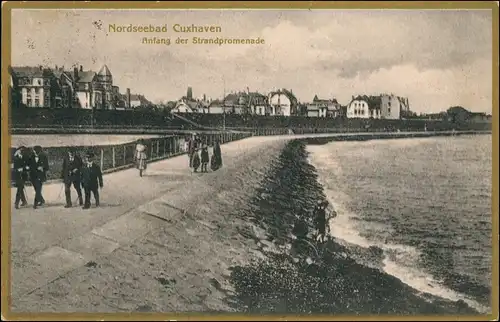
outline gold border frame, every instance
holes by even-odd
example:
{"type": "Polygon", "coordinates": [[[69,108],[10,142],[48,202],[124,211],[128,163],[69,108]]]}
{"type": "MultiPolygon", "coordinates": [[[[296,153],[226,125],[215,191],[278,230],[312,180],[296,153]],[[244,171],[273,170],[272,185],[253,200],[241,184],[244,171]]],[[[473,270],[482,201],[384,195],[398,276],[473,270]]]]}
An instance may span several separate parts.
{"type": "MultiPolygon", "coordinates": [[[[498,70],[499,64],[499,6],[497,1],[368,1],[353,2],[347,1],[298,1],[294,2],[278,1],[194,1],[190,2],[178,1],[161,2],[157,1],[98,1],[75,2],[41,1],[2,1],[2,84],[10,83],[8,69],[11,59],[11,10],[16,8],[27,9],[177,9],[487,9],[492,10],[493,83],[492,104],[492,140],[493,148],[492,171],[492,247],[493,251],[492,284],[492,313],[487,315],[465,316],[375,316],[371,317],[353,316],[336,316],[322,315],[302,317],[314,321],[324,320],[407,321],[440,321],[459,320],[474,321],[497,320],[499,312],[499,270],[498,266],[499,252],[498,238],[499,234],[498,191],[498,153],[499,115],[498,110],[499,98],[498,94],[499,76],[498,70]]],[[[1,288],[2,292],[1,303],[2,320],[25,320],[26,321],[57,320],[78,321],[95,320],[123,321],[128,320],[145,321],[177,319],[190,320],[301,320],[301,316],[269,315],[216,314],[160,313],[136,313],[130,314],[114,313],[10,313],[10,220],[11,203],[9,180],[9,167],[7,162],[2,162],[1,173],[1,186],[3,191],[1,201],[1,288]]],[[[11,141],[9,127],[8,86],[2,86],[1,131],[1,160],[8,160],[11,141]]]]}

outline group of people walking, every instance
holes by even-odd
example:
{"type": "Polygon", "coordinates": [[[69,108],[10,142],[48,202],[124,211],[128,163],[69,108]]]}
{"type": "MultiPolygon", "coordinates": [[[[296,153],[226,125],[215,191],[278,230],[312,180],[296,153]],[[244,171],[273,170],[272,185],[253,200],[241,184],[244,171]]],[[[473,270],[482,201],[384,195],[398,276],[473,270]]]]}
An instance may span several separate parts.
{"type": "MultiPolygon", "coordinates": [[[[66,201],[65,207],[68,208],[72,207],[71,189],[72,185],[77,193],[79,205],[85,209],[89,209],[91,204],[90,198],[92,193],[95,200],[95,205],[99,207],[99,188],[103,189],[103,181],[102,172],[100,166],[94,162],[94,154],[90,151],[86,154],[84,160],[77,154],[74,148],[69,148],[63,159],[63,163],[61,177],[63,181],[66,201]],[[84,199],[82,195],[82,187],[84,191],[84,199]]],[[[13,167],[13,180],[16,188],[15,207],[17,209],[28,205],[25,186],[26,182],[30,182],[34,189],[35,193],[33,208],[36,209],[46,203],[42,193],[43,184],[47,179],[47,173],[49,170],[49,161],[47,156],[43,151],[41,146],[35,146],[32,150],[24,146],[17,148],[14,154],[13,167]]]]}
{"type": "Polygon", "coordinates": [[[208,145],[202,141],[200,137],[195,134],[187,141],[187,146],[189,161],[189,167],[193,169],[193,172],[197,172],[201,165],[200,172],[208,172],[208,165],[210,162],[210,170],[215,171],[222,167],[222,160],[220,144],[218,140],[215,140],[213,147],[213,151],[211,159],[208,150],[208,145]]]}
{"type": "MultiPolygon", "coordinates": [[[[91,205],[91,194],[94,198],[96,208],[100,205],[99,189],[103,189],[103,177],[101,168],[94,160],[94,153],[90,151],[86,153],[83,160],[73,147],[69,147],[63,158],[61,177],[64,185],[65,199],[65,208],[73,207],[73,201],[71,195],[72,187],[76,191],[78,203],[84,209],[89,209],[91,205]]],[[[24,146],[17,148],[14,153],[12,178],[16,189],[15,208],[24,207],[28,205],[25,186],[28,181],[34,188],[34,197],[33,208],[36,209],[46,203],[42,193],[43,184],[47,181],[47,173],[49,169],[49,160],[42,147],[37,145],[31,149],[24,146]]],[[[196,134],[188,140],[189,167],[196,173],[201,165],[201,172],[208,172],[208,162],[212,171],[219,169],[222,165],[221,149],[218,141],[214,142],[212,158],[210,158],[207,145],[196,134]]],[[[143,139],[137,141],[134,157],[135,163],[141,177],[147,166],[147,147],[143,139]]]]}
{"type": "Polygon", "coordinates": [[[31,152],[25,147],[23,146],[15,150],[13,164],[13,179],[17,188],[15,200],[15,208],[18,209],[20,201],[22,206],[27,206],[28,204],[25,189],[25,184],[28,180],[32,184],[35,194],[33,206],[35,209],[39,206],[46,204],[42,194],[42,188],[43,184],[46,180],[46,174],[49,169],[48,157],[43,152],[41,146],[36,146],[32,148],[31,152]]]}

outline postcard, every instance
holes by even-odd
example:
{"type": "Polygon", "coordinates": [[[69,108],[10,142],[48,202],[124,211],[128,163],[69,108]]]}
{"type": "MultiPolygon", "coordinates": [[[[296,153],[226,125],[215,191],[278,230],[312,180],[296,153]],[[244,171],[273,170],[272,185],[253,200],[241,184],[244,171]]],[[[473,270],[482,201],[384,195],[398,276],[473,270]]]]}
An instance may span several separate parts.
{"type": "Polygon", "coordinates": [[[2,314],[6,319],[159,320],[216,319],[378,319],[492,319],[498,315],[498,191],[498,65],[498,6],[496,2],[378,3],[266,2],[102,2],[7,2],[3,4],[2,83],[9,84],[2,93],[2,188],[2,314]]]}

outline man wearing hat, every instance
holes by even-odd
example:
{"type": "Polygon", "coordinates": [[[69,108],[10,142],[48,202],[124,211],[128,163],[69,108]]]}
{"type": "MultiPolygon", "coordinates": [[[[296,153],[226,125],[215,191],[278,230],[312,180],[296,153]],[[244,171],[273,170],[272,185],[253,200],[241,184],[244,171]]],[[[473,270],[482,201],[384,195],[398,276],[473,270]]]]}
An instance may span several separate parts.
{"type": "Polygon", "coordinates": [[[73,185],[77,193],[80,207],[83,205],[83,201],[81,189],[81,171],[83,164],[82,160],[76,153],[75,148],[70,148],[63,160],[62,171],[61,176],[63,180],[65,188],[65,193],[66,203],[65,208],[69,208],[72,207],[71,190],[71,186],[73,185]]]}
{"type": "Polygon", "coordinates": [[[103,179],[101,169],[99,165],[94,162],[94,156],[93,152],[88,152],[86,156],[86,160],[85,164],[82,169],[81,183],[84,189],[85,199],[83,209],[89,209],[91,204],[90,199],[90,195],[92,191],[95,201],[96,207],[99,207],[100,202],[99,199],[99,187],[103,189],[103,179]]]}
{"type": "Polygon", "coordinates": [[[41,146],[38,145],[33,148],[33,153],[30,159],[28,167],[31,182],[34,188],[35,192],[35,196],[33,208],[35,209],[39,206],[45,204],[45,201],[42,194],[42,187],[47,178],[46,173],[49,169],[48,158],[42,150],[41,146]]]}
{"type": "Polygon", "coordinates": [[[318,241],[322,242],[325,240],[326,236],[326,232],[328,221],[327,223],[326,212],[326,207],[328,206],[328,202],[326,201],[320,200],[314,210],[315,224],[316,228],[318,232],[317,239],[318,241]]]}
{"type": "Polygon", "coordinates": [[[27,200],[24,191],[24,185],[28,178],[27,168],[29,168],[26,158],[26,147],[22,146],[17,148],[14,154],[13,163],[13,171],[12,178],[16,187],[15,208],[18,209],[19,207],[19,203],[22,202],[21,206],[27,206],[27,200]]]}

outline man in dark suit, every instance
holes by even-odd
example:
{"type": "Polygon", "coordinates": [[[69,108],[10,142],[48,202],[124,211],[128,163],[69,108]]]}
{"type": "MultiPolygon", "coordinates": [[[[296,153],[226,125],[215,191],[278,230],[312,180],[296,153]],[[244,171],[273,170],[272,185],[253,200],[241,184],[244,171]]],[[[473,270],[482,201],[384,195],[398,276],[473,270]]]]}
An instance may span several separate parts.
{"type": "Polygon", "coordinates": [[[84,189],[85,199],[83,209],[89,209],[91,204],[90,201],[90,195],[92,191],[95,199],[96,207],[99,207],[99,187],[103,189],[103,181],[101,169],[93,160],[94,156],[93,152],[88,152],[86,158],[86,164],[83,166],[81,179],[82,185],[84,189]]]}
{"type": "Polygon", "coordinates": [[[42,194],[42,187],[47,178],[46,173],[49,169],[48,158],[42,150],[42,146],[35,146],[33,149],[33,153],[30,159],[28,168],[31,182],[34,188],[35,192],[34,209],[41,205],[46,204],[42,194]]]}
{"type": "Polygon", "coordinates": [[[66,203],[65,208],[69,208],[72,207],[71,192],[71,186],[73,185],[77,193],[80,207],[83,205],[83,199],[81,189],[81,172],[83,163],[80,157],[76,154],[74,149],[71,147],[66,156],[64,157],[62,169],[62,177],[65,187],[65,191],[66,203]]]}
{"type": "Polygon", "coordinates": [[[13,171],[12,178],[17,189],[16,193],[15,202],[15,208],[18,209],[19,207],[19,203],[22,202],[22,207],[27,205],[27,200],[24,191],[24,187],[25,183],[28,179],[27,165],[26,147],[22,146],[15,150],[13,161],[13,171]]]}

